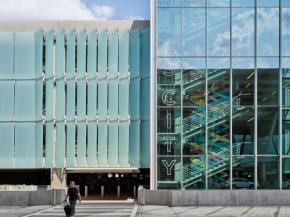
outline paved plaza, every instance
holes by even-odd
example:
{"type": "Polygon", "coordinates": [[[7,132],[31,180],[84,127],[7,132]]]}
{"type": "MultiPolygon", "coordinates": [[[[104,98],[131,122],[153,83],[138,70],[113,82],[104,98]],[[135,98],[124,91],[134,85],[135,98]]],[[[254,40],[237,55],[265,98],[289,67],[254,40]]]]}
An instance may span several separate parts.
{"type": "MultiPolygon", "coordinates": [[[[290,206],[269,206],[265,207],[259,206],[242,206],[238,207],[222,206],[204,206],[194,207],[190,206],[186,207],[151,206],[138,206],[133,203],[123,202],[93,202],[89,203],[85,202],[77,206],[77,216],[84,217],[102,216],[107,217],[147,217],[290,217],[290,206]]],[[[60,206],[39,206],[21,207],[17,206],[5,207],[0,207],[0,217],[64,217],[63,206],[59,205],[60,206]]]]}

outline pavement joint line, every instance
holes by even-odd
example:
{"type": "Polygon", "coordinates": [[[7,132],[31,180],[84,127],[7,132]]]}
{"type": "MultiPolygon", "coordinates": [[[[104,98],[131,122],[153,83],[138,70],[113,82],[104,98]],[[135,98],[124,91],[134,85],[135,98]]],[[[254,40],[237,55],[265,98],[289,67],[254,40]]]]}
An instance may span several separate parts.
{"type": "Polygon", "coordinates": [[[242,216],[246,215],[249,211],[253,209],[255,207],[252,207],[254,206],[250,207],[245,211],[240,215],[242,216]]]}
{"type": "Polygon", "coordinates": [[[55,209],[54,208],[62,206],[63,205],[57,205],[59,206],[54,206],[47,209],[43,210],[33,213],[23,216],[21,217],[29,217],[33,216],[38,215],[40,214],[41,216],[41,213],[51,210],[55,209]]]}
{"type": "Polygon", "coordinates": [[[216,213],[225,208],[226,207],[222,207],[220,208],[215,210],[207,214],[206,216],[209,216],[216,213]]]}
{"type": "Polygon", "coordinates": [[[135,203],[131,213],[130,217],[136,217],[136,216],[138,209],[138,205],[139,204],[135,203]]]}

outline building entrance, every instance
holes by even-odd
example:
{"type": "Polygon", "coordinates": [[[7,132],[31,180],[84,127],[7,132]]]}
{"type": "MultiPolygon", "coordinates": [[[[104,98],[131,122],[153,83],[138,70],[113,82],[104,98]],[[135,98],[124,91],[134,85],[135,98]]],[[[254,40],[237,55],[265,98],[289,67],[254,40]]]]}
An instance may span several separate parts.
{"type": "Polygon", "coordinates": [[[82,198],[88,200],[103,200],[114,200],[123,199],[121,200],[129,199],[133,199],[137,197],[137,191],[139,184],[149,188],[149,170],[142,170],[137,173],[123,173],[111,172],[107,173],[103,172],[99,173],[67,173],[67,183],[71,182],[69,181],[74,180],[79,187],[82,198]]]}

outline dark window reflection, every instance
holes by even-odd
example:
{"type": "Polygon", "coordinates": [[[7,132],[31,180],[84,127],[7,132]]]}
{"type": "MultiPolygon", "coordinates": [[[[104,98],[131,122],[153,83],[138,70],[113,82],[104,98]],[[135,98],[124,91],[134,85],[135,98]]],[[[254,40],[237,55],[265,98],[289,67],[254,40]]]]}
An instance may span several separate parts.
{"type": "Polygon", "coordinates": [[[278,155],[279,151],[279,129],[278,125],[279,121],[279,110],[275,108],[259,108],[258,111],[258,154],[274,154],[278,155]]]}
{"type": "Polygon", "coordinates": [[[180,155],[180,151],[181,147],[180,142],[181,141],[180,136],[179,134],[162,134],[164,133],[158,135],[158,137],[157,153],[160,157],[160,155],[166,156],[171,155],[180,155]]]}
{"type": "Polygon", "coordinates": [[[284,109],[282,115],[282,151],[283,155],[290,155],[290,110],[288,109],[284,109]]]}
{"type": "Polygon", "coordinates": [[[183,187],[186,189],[205,189],[206,185],[205,184],[205,171],[206,165],[205,160],[205,156],[200,156],[202,157],[184,157],[183,160],[183,187]]]}
{"type": "Polygon", "coordinates": [[[277,157],[258,157],[258,165],[257,165],[259,169],[258,168],[257,175],[258,181],[257,185],[258,189],[278,189],[279,187],[279,158],[277,157]]]}
{"type": "MultiPolygon", "coordinates": [[[[255,164],[254,157],[248,157],[236,156],[232,158],[233,165],[233,169],[232,167],[233,172],[232,187],[232,189],[254,189],[255,187],[255,183],[254,166],[255,164]]],[[[229,181],[225,184],[229,185],[229,181]]]]}
{"type": "Polygon", "coordinates": [[[180,133],[181,131],[181,117],[180,108],[158,108],[157,110],[158,132],[163,133],[180,133]]]}
{"type": "Polygon", "coordinates": [[[290,189],[290,158],[283,158],[282,163],[282,188],[285,189],[290,189]]]}

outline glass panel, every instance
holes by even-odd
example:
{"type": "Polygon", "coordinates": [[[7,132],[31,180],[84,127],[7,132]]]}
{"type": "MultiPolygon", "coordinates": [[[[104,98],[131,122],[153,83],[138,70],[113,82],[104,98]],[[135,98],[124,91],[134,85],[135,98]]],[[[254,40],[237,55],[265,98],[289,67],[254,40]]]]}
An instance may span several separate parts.
{"type": "Polygon", "coordinates": [[[282,0],[282,6],[290,7],[290,0],[282,0]]]}
{"type": "Polygon", "coordinates": [[[180,7],[181,5],[181,0],[157,0],[157,7],[180,7]]]}
{"type": "Polygon", "coordinates": [[[241,107],[237,109],[239,110],[233,111],[232,128],[232,154],[235,155],[250,155],[254,154],[254,109],[251,107],[241,107]]]}
{"type": "MultiPolygon", "coordinates": [[[[141,102],[140,93],[140,80],[138,79],[131,79],[130,84],[130,97],[129,101],[130,105],[130,116],[131,120],[140,120],[140,100],[141,102]]],[[[146,104],[144,105],[143,102],[144,102],[142,98],[142,107],[143,106],[146,106],[146,104]]]]}
{"type": "Polygon", "coordinates": [[[117,30],[113,30],[109,32],[109,36],[108,41],[109,39],[108,46],[108,65],[109,77],[112,78],[117,77],[118,73],[118,35],[117,30]]]}
{"type": "Polygon", "coordinates": [[[205,7],[206,5],[206,0],[183,0],[183,5],[181,6],[186,7],[205,7]]]}
{"type": "Polygon", "coordinates": [[[278,105],[279,99],[279,66],[278,59],[274,58],[259,58],[258,61],[258,105],[278,105]]]}
{"type": "Polygon", "coordinates": [[[89,30],[87,38],[88,42],[87,49],[87,74],[88,78],[93,78],[96,76],[97,54],[97,34],[96,29],[91,29],[93,30],[89,30]]]}
{"type": "Polygon", "coordinates": [[[183,160],[183,184],[183,188],[188,189],[205,189],[206,186],[205,181],[205,177],[206,165],[205,156],[200,156],[202,157],[184,157],[183,160]]]}
{"type": "MultiPolygon", "coordinates": [[[[232,158],[233,165],[233,169],[232,167],[233,172],[232,185],[232,189],[254,189],[255,187],[255,177],[254,166],[255,164],[254,157],[248,157],[250,156],[245,157],[241,156],[236,156],[232,158]]],[[[229,182],[226,182],[226,185],[229,185],[229,182]]]]}
{"type": "Polygon", "coordinates": [[[141,130],[140,127],[140,120],[132,120],[130,121],[129,144],[129,155],[130,165],[133,167],[140,167],[140,135],[141,130]]]}
{"type": "Polygon", "coordinates": [[[119,32],[119,77],[122,78],[127,78],[129,75],[129,33],[128,29],[124,29],[119,32]]]}
{"type": "Polygon", "coordinates": [[[260,7],[278,7],[279,5],[279,0],[257,0],[257,6],[260,7]]]}
{"type": "Polygon", "coordinates": [[[35,120],[35,81],[16,81],[15,86],[15,117],[18,121],[21,120],[29,120],[27,121],[35,120]]]}
{"type": "Polygon", "coordinates": [[[126,121],[129,117],[129,80],[122,80],[120,81],[119,82],[119,99],[122,99],[119,104],[119,113],[120,119],[126,119],[126,121]]]}
{"type": "Polygon", "coordinates": [[[290,58],[283,58],[282,61],[282,105],[285,106],[289,107],[290,105],[290,58]]]}
{"type": "Polygon", "coordinates": [[[66,149],[67,156],[66,160],[67,164],[67,167],[75,167],[75,130],[75,123],[73,122],[69,122],[67,123],[67,127],[66,144],[67,142],[66,146],[67,150],[66,149]]]}
{"type": "Polygon", "coordinates": [[[157,55],[160,56],[180,56],[181,54],[181,26],[182,28],[181,21],[181,9],[179,8],[159,8],[157,14],[157,36],[158,40],[157,45],[157,55]]]}
{"type": "Polygon", "coordinates": [[[65,126],[63,122],[58,122],[56,126],[56,141],[55,148],[56,168],[62,168],[64,167],[65,149],[65,126]]]}
{"type": "Polygon", "coordinates": [[[14,124],[12,123],[0,123],[0,133],[1,143],[0,162],[0,168],[11,168],[13,167],[14,159],[14,124]]]}
{"type": "Polygon", "coordinates": [[[150,91],[150,80],[148,76],[147,78],[141,79],[141,81],[140,88],[141,86],[140,93],[140,99],[142,99],[142,104],[144,105],[140,107],[140,116],[142,120],[149,119],[150,117],[150,107],[149,109],[150,101],[150,94],[148,94],[150,91]]]}
{"type": "Polygon", "coordinates": [[[67,34],[67,45],[66,62],[66,74],[67,78],[73,78],[75,75],[75,43],[76,41],[75,36],[75,32],[74,30],[72,31],[68,31],[67,34]]]}
{"type": "Polygon", "coordinates": [[[160,189],[180,189],[181,187],[181,169],[182,171],[181,165],[181,161],[180,157],[158,157],[157,162],[157,188],[160,189]]]}
{"type": "Polygon", "coordinates": [[[234,105],[241,106],[252,106],[254,103],[254,82],[255,78],[254,63],[254,59],[248,58],[233,58],[232,61],[232,80],[233,84],[232,85],[233,90],[232,96],[233,94],[233,101],[234,105]]]}
{"type": "Polygon", "coordinates": [[[150,144],[150,123],[148,119],[146,120],[142,120],[141,123],[140,143],[140,153],[142,153],[142,155],[140,155],[140,165],[141,169],[143,167],[149,168],[150,166],[150,146],[147,144],[150,144]]]}
{"type": "Polygon", "coordinates": [[[229,56],[230,54],[230,9],[225,8],[221,8],[217,9],[215,8],[212,8],[208,9],[208,56],[229,56]]]}
{"type": "Polygon", "coordinates": [[[102,78],[106,78],[107,74],[107,30],[102,30],[98,32],[98,67],[98,71],[99,79],[102,78]]]}
{"type": "Polygon", "coordinates": [[[119,165],[124,167],[128,167],[129,165],[129,122],[120,122],[119,127],[119,165]]]}
{"type": "Polygon", "coordinates": [[[205,29],[205,9],[195,8],[184,8],[182,14],[182,23],[183,27],[182,36],[182,41],[183,55],[186,56],[204,56],[205,54],[205,43],[206,38],[205,29]]]}
{"type": "Polygon", "coordinates": [[[283,158],[282,161],[282,188],[285,189],[290,189],[290,158],[283,158]]]}
{"type": "Polygon", "coordinates": [[[77,34],[77,77],[79,78],[84,77],[86,70],[86,35],[86,31],[84,30],[80,30],[77,34]]]}
{"type": "MultiPolygon", "coordinates": [[[[75,94],[75,81],[74,79],[72,80],[68,80],[67,83],[67,93],[66,100],[67,98],[66,107],[67,105],[66,112],[67,120],[74,120],[75,118],[75,103],[76,99],[75,94]]],[[[46,98],[46,102],[47,101],[50,99],[46,98]]],[[[51,101],[48,102],[51,103],[51,101]]],[[[50,104],[46,105],[49,106],[49,105],[50,104]]]]}
{"type": "Polygon", "coordinates": [[[98,157],[98,165],[103,166],[107,166],[107,136],[108,130],[107,123],[104,123],[102,122],[98,124],[98,153],[97,151],[98,157]]]}
{"type": "MultiPolygon", "coordinates": [[[[45,167],[48,168],[53,168],[54,164],[53,166],[54,159],[53,149],[55,139],[54,130],[54,124],[51,122],[46,122],[45,129],[45,167]]],[[[74,145],[72,150],[74,151],[74,145]]],[[[74,165],[73,166],[74,168],[74,165]]]]}
{"type": "Polygon", "coordinates": [[[14,51],[15,49],[14,64],[14,69],[15,77],[17,78],[30,79],[35,78],[35,33],[33,32],[16,32],[15,35],[15,46],[14,51]]]}
{"type": "Polygon", "coordinates": [[[157,111],[158,120],[157,118],[158,127],[157,132],[164,133],[180,133],[181,131],[181,113],[180,108],[158,108],[157,111]]]}
{"type": "Polygon", "coordinates": [[[279,9],[277,8],[261,8],[257,10],[257,55],[260,56],[278,56],[279,54],[279,9]]]}
{"type": "Polygon", "coordinates": [[[56,112],[55,117],[56,115],[56,120],[64,120],[65,110],[65,93],[64,80],[62,79],[58,79],[60,80],[56,80],[56,97],[55,108],[56,112]]]}
{"type": "Polygon", "coordinates": [[[0,81],[0,120],[4,120],[9,121],[13,120],[14,110],[14,81],[0,81]]]}
{"type": "Polygon", "coordinates": [[[77,165],[78,167],[82,167],[86,166],[86,152],[87,154],[86,145],[86,126],[85,122],[78,122],[77,129],[77,165]]]}
{"type": "Polygon", "coordinates": [[[173,58],[158,58],[157,63],[158,67],[157,72],[157,78],[158,84],[177,85],[181,84],[181,59],[173,58]]]}
{"type": "MultiPolygon", "coordinates": [[[[108,112],[109,118],[110,120],[114,120],[118,119],[118,99],[119,101],[118,94],[118,80],[110,80],[108,86],[109,90],[108,91],[108,112]]],[[[120,100],[119,103],[122,103],[122,100],[120,100]]]]}
{"type": "Polygon", "coordinates": [[[78,120],[84,120],[86,115],[86,81],[84,80],[79,80],[77,83],[77,116],[78,120]]]}
{"type": "Polygon", "coordinates": [[[140,73],[142,78],[151,76],[150,75],[150,38],[150,29],[148,28],[142,31],[141,32],[141,43],[142,47],[140,56],[141,60],[140,61],[141,71],[140,73]]]}
{"type": "Polygon", "coordinates": [[[107,81],[105,80],[100,80],[98,84],[98,116],[99,120],[105,120],[107,117],[107,81]]]}
{"type": "Polygon", "coordinates": [[[15,128],[15,167],[18,168],[35,168],[35,123],[16,123],[15,128]]]}
{"type": "Polygon", "coordinates": [[[208,0],[208,6],[211,7],[229,7],[230,5],[230,0],[208,0]]]}
{"type": "Polygon", "coordinates": [[[108,134],[109,132],[108,139],[108,162],[111,167],[115,167],[118,166],[118,150],[119,152],[118,145],[118,122],[110,122],[108,126],[108,134]]]}
{"type": "Polygon", "coordinates": [[[254,7],[255,3],[255,0],[232,0],[232,6],[235,7],[254,7]]]}
{"type": "Polygon", "coordinates": [[[97,84],[96,79],[93,79],[88,81],[88,98],[89,100],[87,102],[87,112],[88,120],[94,120],[96,119],[97,107],[97,84]]]}
{"type": "Polygon", "coordinates": [[[233,8],[232,11],[232,55],[235,56],[254,56],[254,23],[254,9],[244,8],[233,8]]]}
{"type": "Polygon", "coordinates": [[[279,151],[279,129],[278,125],[279,121],[279,110],[274,108],[258,108],[258,136],[257,134],[258,140],[258,154],[274,154],[278,155],[279,151]]]}
{"type": "Polygon", "coordinates": [[[64,63],[65,57],[65,52],[64,35],[64,31],[63,29],[56,31],[56,37],[55,54],[55,72],[56,78],[60,78],[64,76],[65,70],[65,61],[64,63]]]}
{"type": "Polygon", "coordinates": [[[225,156],[222,152],[220,156],[220,154],[210,154],[208,157],[208,189],[228,189],[231,187],[230,186],[226,184],[230,178],[230,164],[228,152],[225,156]]]}
{"type": "Polygon", "coordinates": [[[282,118],[282,154],[285,155],[290,155],[290,110],[288,109],[283,109],[282,118]]]}
{"type": "Polygon", "coordinates": [[[257,172],[258,183],[257,184],[258,189],[279,189],[279,158],[277,157],[258,157],[258,163],[257,167],[259,168],[257,172]]]}
{"type": "Polygon", "coordinates": [[[0,67],[1,65],[0,72],[0,78],[12,78],[13,74],[13,58],[14,52],[13,54],[14,44],[14,33],[10,32],[1,32],[0,35],[0,67]]]}
{"type": "Polygon", "coordinates": [[[181,153],[181,147],[180,142],[181,144],[181,139],[179,134],[171,134],[159,133],[158,136],[157,152],[158,156],[176,155],[180,155],[181,153]]]}
{"type": "MultiPolygon", "coordinates": [[[[290,8],[283,8],[282,11],[282,45],[282,55],[285,56],[290,56],[290,30],[289,32],[290,26],[290,8]]],[[[290,5],[290,0],[289,2],[289,7],[290,5]]]]}
{"type": "Polygon", "coordinates": [[[88,166],[95,167],[97,163],[96,154],[97,156],[96,150],[97,152],[97,126],[95,122],[91,122],[93,123],[88,123],[88,147],[87,151],[88,157],[88,166]]]}

